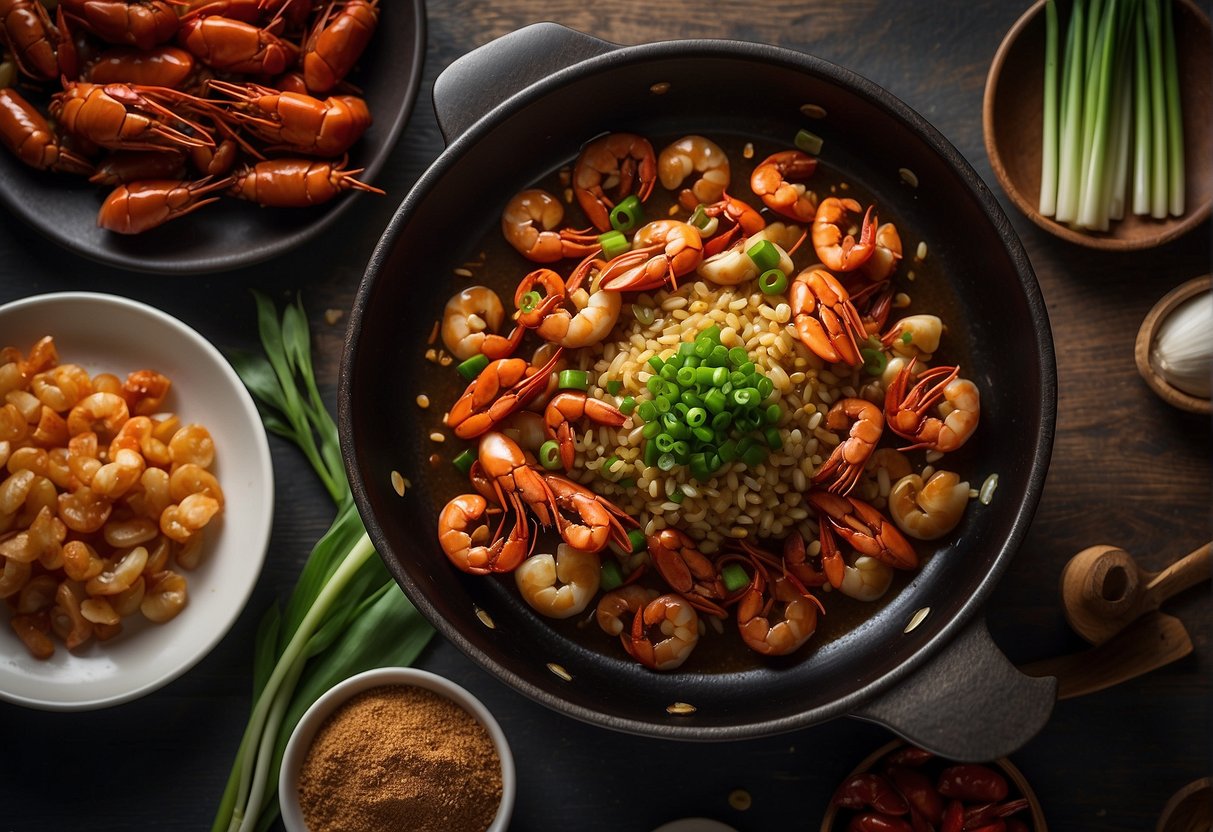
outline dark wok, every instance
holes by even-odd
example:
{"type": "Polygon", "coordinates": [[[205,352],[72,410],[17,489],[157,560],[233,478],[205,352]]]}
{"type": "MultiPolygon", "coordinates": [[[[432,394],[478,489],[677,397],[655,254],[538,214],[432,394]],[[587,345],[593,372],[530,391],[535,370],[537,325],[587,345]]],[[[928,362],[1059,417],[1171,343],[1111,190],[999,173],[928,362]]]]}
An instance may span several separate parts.
{"type": "Polygon", "coordinates": [[[990,639],[980,609],[1027,532],[1044,481],[1054,430],[1056,384],[1051,335],[1038,285],[1022,246],[987,188],[955,149],[916,113],[869,81],[822,60],[771,46],[721,41],[679,41],[620,48],[552,24],[538,24],[491,43],[458,60],[439,77],[433,95],[448,147],[404,200],[369,262],[348,329],[339,393],[343,449],[361,513],[380,553],[406,593],[445,636],[503,682],[562,713],[606,727],[648,735],[697,740],[733,739],[781,732],[845,715],[882,722],[909,739],[955,758],[986,759],[1018,749],[1046,722],[1054,700],[1054,680],[1027,678],[1014,669],[990,639]],[[937,302],[957,341],[961,364],[983,392],[982,424],[967,464],[974,480],[997,471],[1001,484],[990,506],[969,508],[960,528],[898,594],[871,619],[831,643],[816,642],[792,660],[727,672],[689,669],[661,675],[572,639],[536,616],[518,598],[511,582],[465,576],[449,566],[436,543],[436,515],[449,493],[438,488],[426,460],[433,448],[427,437],[442,415],[418,411],[414,398],[433,370],[421,355],[433,321],[453,288],[450,270],[475,256],[480,238],[499,222],[499,209],[511,195],[574,157],[581,143],[602,132],[627,129],[649,135],[730,134],[786,143],[805,125],[825,137],[823,158],[872,194],[912,239],[930,240],[930,256],[952,280],[937,302]],[[825,107],[829,118],[809,125],[798,109],[807,102],[825,107]],[[412,488],[402,500],[389,483],[393,469],[411,479],[412,488]],[[922,626],[902,633],[915,609],[932,609],[922,626]],[[671,716],[665,709],[676,701],[695,705],[693,715],[671,716]],[[897,175],[902,166],[916,172],[920,185],[911,189],[897,175]],[[554,660],[573,675],[563,682],[546,667],[554,660]],[[477,607],[488,612],[497,626],[490,630],[475,616],[477,607]],[[663,95],[649,91],[657,82],[669,82],[663,95]]]}

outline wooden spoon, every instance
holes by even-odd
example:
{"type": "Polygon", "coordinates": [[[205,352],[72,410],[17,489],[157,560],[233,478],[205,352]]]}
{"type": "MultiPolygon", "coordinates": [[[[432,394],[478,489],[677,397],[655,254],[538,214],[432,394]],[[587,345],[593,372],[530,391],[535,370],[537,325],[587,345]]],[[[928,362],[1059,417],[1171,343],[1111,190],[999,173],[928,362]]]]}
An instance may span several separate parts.
{"type": "Polygon", "coordinates": [[[1186,628],[1177,617],[1153,610],[1139,617],[1112,639],[1084,651],[1020,665],[1018,669],[1030,676],[1055,676],[1058,681],[1057,698],[1062,700],[1093,693],[1140,676],[1180,659],[1192,652],[1193,646],[1186,628]]]}
{"type": "Polygon", "coordinates": [[[1142,570],[1128,553],[1114,546],[1100,545],[1087,548],[1073,557],[1062,571],[1061,584],[1064,613],[1071,627],[1086,640],[1097,645],[1103,643],[1144,613],[1156,610],[1170,597],[1211,577],[1210,551],[1213,545],[1205,544],[1160,572],[1152,573],[1142,570]]]}

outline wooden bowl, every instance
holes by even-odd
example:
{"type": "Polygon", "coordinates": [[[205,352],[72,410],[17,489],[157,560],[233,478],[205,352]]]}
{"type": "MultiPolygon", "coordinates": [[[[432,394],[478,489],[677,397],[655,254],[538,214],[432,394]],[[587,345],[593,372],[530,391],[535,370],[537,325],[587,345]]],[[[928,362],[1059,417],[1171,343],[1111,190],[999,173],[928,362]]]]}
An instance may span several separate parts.
{"type": "Polygon", "coordinates": [[[1206,832],[1213,827],[1213,786],[1210,779],[1206,777],[1193,782],[1178,790],[1167,803],[1160,816],[1155,832],[1206,832]]]}
{"type": "MultiPolygon", "coordinates": [[[[1017,208],[1032,221],[1055,236],[1087,247],[1109,250],[1149,249],[1177,238],[1207,219],[1213,206],[1213,52],[1210,20],[1191,0],[1175,0],[1175,25],[1184,130],[1186,212],[1181,216],[1158,220],[1127,211],[1124,219],[1112,222],[1108,232],[1078,230],[1038,213],[1040,192],[1045,31],[1044,0],[1038,0],[1014,24],[997,50],[987,78],[983,106],[984,143],[996,177],[1017,208]]],[[[1064,43],[1064,17],[1059,38],[1064,43]]]]}
{"type": "MultiPolygon", "coordinates": [[[[1032,832],[1047,832],[1047,825],[1040,802],[1022,772],[1007,758],[1001,757],[983,764],[999,770],[1008,780],[1012,786],[1011,796],[1021,795],[1028,800],[1030,817],[1029,824],[1032,832]]],[[[907,745],[904,740],[896,739],[873,751],[847,775],[846,779],[874,768],[881,760],[894,751],[907,745]]],[[[841,821],[851,814],[851,810],[841,810],[831,802],[822,820],[819,832],[845,832],[841,821]]]]}
{"type": "Polygon", "coordinates": [[[1213,276],[1205,275],[1186,282],[1164,295],[1144,318],[1136,338],[1134,355],[1137,368],[1149,387],[1166,402],[1185,411],[1206,415],[1213,413],[1213,401],[1192,395],[1173,386],[1155,369],[1150,360],[1150,353],[1159,327],[1169,314],[1187,300],[1201,293],[1206,293],[1213,289],[1213,276]]]}

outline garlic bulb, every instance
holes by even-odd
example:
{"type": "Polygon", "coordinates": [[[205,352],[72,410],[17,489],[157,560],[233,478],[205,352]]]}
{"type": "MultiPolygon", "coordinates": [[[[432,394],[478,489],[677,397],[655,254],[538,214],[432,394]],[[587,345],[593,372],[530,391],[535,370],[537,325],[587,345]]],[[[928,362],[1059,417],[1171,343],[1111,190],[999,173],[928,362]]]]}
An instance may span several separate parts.
{"type": "Polygon", "coordinates": [[[1209,291],[1184,301],[1166,317],[1160,325],[1152,347],[1150,361],[1153,367],[1174,387],[1190,395],[1202,398],[1210,398],[1213,384],[1213,305],[1209,291]]]}

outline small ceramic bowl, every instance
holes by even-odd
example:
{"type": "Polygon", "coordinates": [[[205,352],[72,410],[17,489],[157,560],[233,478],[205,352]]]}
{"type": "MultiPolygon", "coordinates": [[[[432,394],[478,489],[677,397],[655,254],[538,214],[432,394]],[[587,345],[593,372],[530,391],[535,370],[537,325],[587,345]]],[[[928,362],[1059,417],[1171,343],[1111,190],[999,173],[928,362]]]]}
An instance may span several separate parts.
{"type": "MultiPolygon", "coordinates": [[[[1011,28],[996,53],[988,73],[983,102],[983,126],[985,146],[997,179],[1015,206],[1034,223],[1057,237],[1088,247],[1107,250],[1134,250],[1151,248],[1172,241],[1209,218],[1213,202],[1213,111],[1208,78],[1213,76],[1213,46],[1209,19],[1192,0],[1175,0],[1174,12],[1184,134],[1186,208],[1184,215],[1163,220],[1137,216],[1128,211],[1105,232],[1079,230],[1038,213],[1040,191],[1045,33],[1044,0],[1037,0],[1011,28]]],[[[1061,38],[1066,24],[1063,17],[1061,38]]]]}
{"type": "Polygon", "coordinates": [[[1185,411],[1206,415],[1213,413],[1213,401],[1190,394],[1172,385],[1151,363],[1151,352],[1160,326],[1165,319],[1184,302],[1202,293],[1208,293],[1213,287],[1213,276],[1206,275],[1186,282],[1164,295],[1144,318],[1136,339],[1134,355],[1137,369],[1149,387],[1166,402],[1185,411]]]}
{"type": "MultiPolygon", "coordinates": [[[[1039,800],[1024,776],[1008,758],[999,758],[983,764],[1000,772],[1008,780],[1010,787],[1010,799],[1021,796],[1029,801],[1028,813],[1019,812],[1013,815],[1028,824],[1031,832],[1047,832],[1047,826],[1039,800]]],[[[846,779],[873,769],[891,753],[908,746],[903,740],[898,739],[890,742],[874,751],[854,768],[846,779]]],[[[822,820],[819,832],[842,832],[845,828],[842,822],[853,814],[852,810],[838,808],[831,802],[822,820]]],[[[935,758],[926,763],[923,767],[939,768],[941,764],[950,766],[950,762],[935,758]]]]}
{"type": "Polygon", "coordinates": [[[279,798],[283,822],[288,832],[308,832],[299,798],[298,784],[301,770],[317,734],[331,715],[358,694],[378,687],[399,686],[418,688],[433,692],[463,708],[483,726],[491,739],[501,763],[502,795],[497,812],[486,832],[504,832],[510,823],[516,793],[516,778],[513,758],[506,738],[498,723],[485,706],[466,689],[436,674],[412,668],[387,667],[369,670],[355,675],[329,689],[306,711],[294,729],[286,747],[279,774],[279,798]]]}

